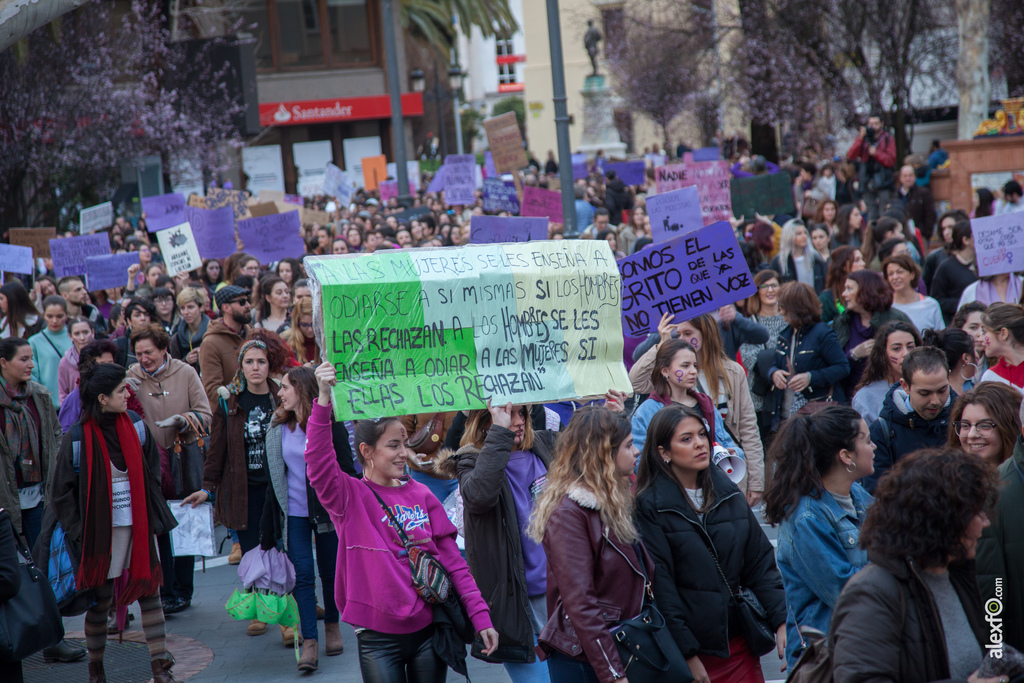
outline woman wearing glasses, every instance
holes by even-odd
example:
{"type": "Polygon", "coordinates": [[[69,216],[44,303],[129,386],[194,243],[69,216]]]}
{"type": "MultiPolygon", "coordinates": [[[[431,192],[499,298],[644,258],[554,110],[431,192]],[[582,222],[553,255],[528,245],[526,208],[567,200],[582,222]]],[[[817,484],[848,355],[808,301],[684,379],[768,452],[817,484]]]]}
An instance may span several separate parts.
{"type": "Polygon", "coordinates": [[[995,468],[1011,457],[1021,431],[1021,419],[1018,413],[1021,401],[1020,393],[1007,385],[995,382],[983,382],[957,399],[950,416],[949,445],[975,455],[995,468]]]}

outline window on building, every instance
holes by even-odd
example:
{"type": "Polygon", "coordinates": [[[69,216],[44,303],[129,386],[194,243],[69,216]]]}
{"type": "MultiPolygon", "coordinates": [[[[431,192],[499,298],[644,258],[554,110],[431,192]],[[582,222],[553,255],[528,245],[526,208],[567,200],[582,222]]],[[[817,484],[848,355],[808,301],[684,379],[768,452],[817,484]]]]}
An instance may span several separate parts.
{"type": "Polygon", "coordinates": [[[517,83],[516,73],[514,64],[498,64],[498,81],[499,85],[508,85],[517,83]]]}
{"type": "Polygon", "coordinates": [[[377,63],[375,31],[379,22],[374,19],[378,0],[267,0],[263,3],[252,3],[242,14],[246,29],[257,38],[257,67],[262,70],[276,70],[283,71],[314,68],[343,68],[377,63]]]}
{"type": "Polygon", "coordinates": [[[501,38],[496,39],[496,56],[500,57],[513,55],[514,53],[513,40],[509,37],[501,38]]]}

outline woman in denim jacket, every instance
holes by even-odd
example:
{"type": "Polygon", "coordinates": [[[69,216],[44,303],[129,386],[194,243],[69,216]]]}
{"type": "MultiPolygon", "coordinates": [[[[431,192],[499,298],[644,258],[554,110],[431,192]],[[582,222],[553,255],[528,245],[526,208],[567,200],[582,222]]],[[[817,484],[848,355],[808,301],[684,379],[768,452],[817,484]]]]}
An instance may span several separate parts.
{"type": "Polygon", "coordinates": [[[867,425],[854,408],[842,404],[827,407],[812,415],[795,416],[784,423],[772,443],[768,456],[769,467],[775,466],[774,476],[765,494],[765,517],[772,525],[781,524],[778,537],[777,560],[784,584],[787,604],[787,658],[789,667],[793,667],[803,648],[799,627],[811,627],[828,634],[833,608],[847,580],[868,563],[866,552],[858,546],[860,527],[872,498],[855,480],[872,473],[874,447],[867,425]]]}

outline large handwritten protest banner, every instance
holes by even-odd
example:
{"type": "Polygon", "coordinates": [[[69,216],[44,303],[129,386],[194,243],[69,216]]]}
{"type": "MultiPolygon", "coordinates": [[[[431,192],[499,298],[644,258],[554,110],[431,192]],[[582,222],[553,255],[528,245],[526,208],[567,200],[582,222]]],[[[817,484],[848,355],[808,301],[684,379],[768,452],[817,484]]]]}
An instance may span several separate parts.
{"type": "Polygon", "coordinates": [[[475,156],[470,154],[446,156],[444,162],[445,173],[444,188],[444,195],[446,203],[451,206],[456,205],[472,205],[475,201],[475,175],[476,171],[475,156]]]}
{"type": "Polygon", "coordinates": [[[744,178],[732,178],[731,183],[731,195],[732,209],[736,217],[754,218],[755,213],[770,216],[781,214],[794,215],[794,200],[790,175],[784,171],[779,173],[758,175],[744,178]]]}
{"type": "Polygon", "coordinates": [[[388,250],[367,255],[307,257],[304,264],[313,284],[315,326],[320,348],[339,373],[333,403],[338,420],[484,408],[489,397],[494,404],[547,402],[602,394],[612,389],[630,391],[630,384],[622,360],[619,275],[608,243],[597,240],[466,246],[440,249],[388,250]]]}
{"type": "Polygon", "coordinates": [[[655,178],[658,194],[690,186],[696,186],[705,226],[718,221],[727,220],[731,217],[730,175],[728,161],[710,161],[706,162],[693,162],[655,167],[655,178]]]}
{"type": "Polygon", "coordinates": [[[524,148],[522,135],[514,112],[507,112],[501,115],[487,119],[483,123],[489,147],[493,157],[496,170],[500,173],[508,173],[515,172],[528,165],[528,159],[524,148]]]}
{"type": "Polygon", "coordinates": [[[167,274],[173,276],[181,272],[194,270],[200,267],[202,263],[191,227],[187,222],[158,233],[157,235],[167,274]]]}
{"type": "Polygon", "coordinates": [[[688,232],[704,227],[704,223],[696,186],[691,186],[647,197],[646,202],[649,215],[653,241],[659,243],[688,232]]]}
{"type": "Polygon", "coordinates": [[[301,258],[305,251],[305,245],[300,234],[301,223],[298,211],[287,212],[242,220],[237,223],[238,234],[244,245],[244,251],[257,258],[262,263],[269,264],[286,257],[301,258]]]}
{"type": "Polygon", "coordinates": [[[79,234],[90,234],[111,226],[114,221],[114,214],[112,202],[105,202],[98,205],[88,208],[81,209],[79,219],[79,234]]]}
{"type": "Polygon", "coordinates": [[[476,215],[471,217],[470,225],[471,229],[471,235],[470,242],[474,244],[508,243],[525,242],[536,240],[546,240],[548,236],[548,220],[544,218],[532,218],[489,216],[476,215]]]}
{"type": "Polygon", "coordinates": [[[86,262],[87,287],[90,292],[105,289],[125,286],[128,280],[127,269],[134,264],[139,264],[139,252],[133,252],[87,257],[86,262]]]}
{"type": "Polygon", "coordinates": [[[184,211],[186,204],[184,196],[178,193],[171,193],[162,195],[141,198],[142,209],[145,213],[146,227],[149,232],[156,232],[182,224],[184,220],[184,211]]]}
{"type": "Polygon", "coordinates": [[[672,313],[674,322],[682,322],[752,295],[757,291],[731,225],[722,221],[647,248],[618,262],[622,277],[622,321],[626,336],[639,336],[656,331],[663,314],[672,313]]]}
{"type": "Polygon", "coordinates": [[[24,274],[32,274],[34,270],[34,262],[32,249],[27,247],[0,243],[0,273],[5,272],[24,274]]]}
{"type": "Polygon", "coordinates": [[[520,206],[514,183],[503,181],[500,177],[494,178],[488,177],[483,180],[483,207],[485,211],[498,212],[504,211],[513,214],[519,214],[520,206]]]}
{"type": "Polygon", "coordinates": [[[54,272],[57,279],[73,275],[86,275],[86,258],[90,256],[106,255],[110,253],[109,236],[105,233],[90,234],[49,240],[50,249],[54,272]]]}
{"type": "Polygon", "coordinates": [[[34,258],[50,258],[50,253],[49,240],[56,238],[56,228],[13,228],[9,230],[9,244],[29,247],[32,249],[34,258]]]}
{"type": "Polygon", "coordinates": [[[988,276],[1024,270],[1024,217],[1024,213],[1010,213],[1001,215],[971,219],[971,226],[979,276],[988,276]]]}
{"type": "Polygon", "coordinates": [[[605,173],[609,171],[615,171],[618,177],[627,185],[644,185],[646,182],[646,165],[644,160],[631,160],[633,161],[611,162],[607,162],[604,167],[605,173]]]}
{"type": "Polygon", "coordinates": [[[546,217],[553,223],[564,224],[561,193],[555,191],[526,185],[523,189],[523,197],[520,214],[524,217],[546,217]]]}

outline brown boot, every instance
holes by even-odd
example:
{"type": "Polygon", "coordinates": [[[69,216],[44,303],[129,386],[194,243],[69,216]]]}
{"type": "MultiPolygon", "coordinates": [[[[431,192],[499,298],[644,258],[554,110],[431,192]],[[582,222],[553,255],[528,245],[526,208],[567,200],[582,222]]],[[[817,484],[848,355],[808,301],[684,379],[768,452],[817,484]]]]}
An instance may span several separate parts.
{"type": "Polygon", "coordinates": [[[281,632],[283,645],[290,648],[295,645],[295,639],[298,638],[298,644],[302,644],[303,640],[300,634],[296,634],[294,629],[283,625],[279,625],[281,632]]]}
{"type": "Polygon", "coordinates": [[[242,557],[242,552],[241,547],[239,543],[233,543],[231,551],[229,555],[228,562],[229,565],[239,565],[242,557]]]}
{"type": "Polygon", "coordinates": [[[306,639],[302,645],[302,652],[298,664],[298,670],[304,672],[311,672],[317,670],[318,666],[318,644],[316,640],[312,639],[306,639]]]}
{"type": "Polygon", "coordinates": [[[247,628],[247,634],[250,636],[256,636],[264,634],[266,631],[266,623],[254,619],[253,618],[247,628]]]}
{"type": "Polygon", "coordinates": [[[103,660],[96,662],[90,661],[88,665],[89,679],[89,683],[106,683],[106,679],[103,660]]]}
{"type": "Polygon", "coordinates": [[[332,623],[325,623],[324,627],[326,635],[326,654],[329,656],[335,656],[343,653],[344,649],[339,623],[336,622],[332,623]]]}
{"type": "Polygon", "coordinates": [[[152,683],[173,683],[174,679],[169,670],[164,669],[164,660],[151,660],[151,668],[153,675],[152,683]]]}

